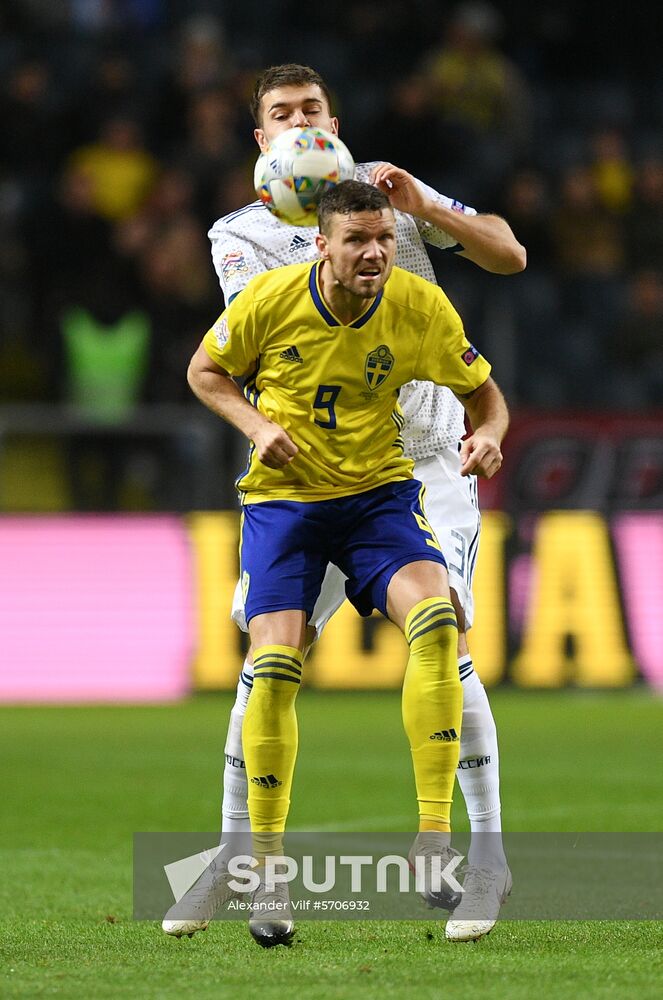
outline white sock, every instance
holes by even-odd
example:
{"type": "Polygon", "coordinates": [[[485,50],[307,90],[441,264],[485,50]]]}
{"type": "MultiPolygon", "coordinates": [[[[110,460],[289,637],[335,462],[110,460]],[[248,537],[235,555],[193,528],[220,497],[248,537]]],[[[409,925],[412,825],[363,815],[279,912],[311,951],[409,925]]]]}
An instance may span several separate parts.
{"type": "Polygon", "coordinates": [[[250,832],[250,824],[247,800],[248,792],[247,781],[241,735],[243,719],[253,683],[253,665],[245,660],[238,681],[236,699],[231,712],[225,747],[224,787],[222,806],[222,830],[224,834],[250,832]]]}
{"type": "Polygon", "coordinates": [[[467,655],[458,659],[459,671],[463,687],[463,708],[459,765],[457,775],[466,806],[472,834],[469,855],[470,863],[506,863],[501,839],[501,816],[498,745],[496,727],[485,689],[473,667],[471,656],[467,655]]]}

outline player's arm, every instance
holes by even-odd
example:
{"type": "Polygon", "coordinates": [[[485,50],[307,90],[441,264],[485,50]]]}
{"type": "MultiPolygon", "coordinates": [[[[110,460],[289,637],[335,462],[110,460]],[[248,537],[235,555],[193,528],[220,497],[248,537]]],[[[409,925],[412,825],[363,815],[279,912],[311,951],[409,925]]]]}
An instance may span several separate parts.
{"type": "Polygon", "coordinates": [[[372,182],[388,196],[393,207],[442,230],[464,248],[458,254],[471,260],[483,269],[496,274],[513,274],[524,270],[526,263],[526,250],[518,241],[507,222],[499,216],[492,214],[472,215],[457,211],[431,196],[432,190],[421,184],[408,172],[389,163],[382,163],[376,167],[372,174],[372,182]]]}
{"type": "Polygon", "coordinates": [[[266,417],[246,399],[230,374],[209,357],[202,342],[190,362],[187,374],[188,383],[198,399],[214,413],[232,425],[253,442],[260,461],[269,468],[278,469],[288,464],[297,453],[298,449],[283,428],[266,417]]]}
{"type": "Polygon", "coordinates": [[[490,478],[498,471],[502,463],[501,444],[508,429],[509,417],[506,403],[501,391],[490,375],[484,383],[469,393],[458,395],[468,415],[473,433],[461,442],[460,456],[461,462],[461,475],[466,476],[472,474],[490,478]]]}

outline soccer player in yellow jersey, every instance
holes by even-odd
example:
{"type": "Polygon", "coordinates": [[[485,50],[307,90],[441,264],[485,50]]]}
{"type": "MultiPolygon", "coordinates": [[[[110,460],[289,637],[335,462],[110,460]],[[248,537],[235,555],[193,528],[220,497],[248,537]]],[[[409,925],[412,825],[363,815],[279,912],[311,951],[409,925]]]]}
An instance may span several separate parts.
{"type": "MultiPolygon", "coordinates": [[[[462,399],[473,430],[461,445],[462,474],[494,475],[502,464],[500,445],[509,423],[506,405],[485,361],[466,339],[460,317],[439,287],[394,266],[395,218],[387,196],[371,185],[349,180],[329,191],[321,201],[317,244],[321,261],[280,268],[254,278],[205,336],[189,367],[189,385],[202,402],[245,434],[252,443],[248,468],[237,482],[243,505],[240,560],[247,621],[254,653],[254,684],[243,727],[251,825],[257,859],[281,854],[297,749],[295,700],[301,677],[307,625],[330,561],[347,575],[346,594],[362,616],[376,608],[403,630],[410,651],[403,687],[403,721],[411,749],[421,823],[410,855],[445,859],[450,856],[450,809],[459,748],[462,690],[456,665],[457,630],[443,554],[424,514],[421,483],[413,478],[413,462],[403,456],[398,389],[413,379],[426,379],[449,387],[462,399]],[[232,377],[246,376],[243,395],[232,377]]],[[[284,883],[271,888],[262,883],[254,895],[250,931],[262,946],[289,942],[294,931],[284,883]]]]}

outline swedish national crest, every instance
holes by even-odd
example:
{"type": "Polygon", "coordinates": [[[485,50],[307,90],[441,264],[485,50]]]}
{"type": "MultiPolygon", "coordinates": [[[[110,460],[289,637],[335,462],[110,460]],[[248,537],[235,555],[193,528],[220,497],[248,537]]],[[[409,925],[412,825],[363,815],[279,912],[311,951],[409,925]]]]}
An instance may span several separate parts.
{"type": "Polygon", "coordinates": [[[365,377],[369,389],[374,390],[383,384],[394,366],[394,357],[387,346],[383,344],[373,350],[367,355],[365,365],[365,377]]]}

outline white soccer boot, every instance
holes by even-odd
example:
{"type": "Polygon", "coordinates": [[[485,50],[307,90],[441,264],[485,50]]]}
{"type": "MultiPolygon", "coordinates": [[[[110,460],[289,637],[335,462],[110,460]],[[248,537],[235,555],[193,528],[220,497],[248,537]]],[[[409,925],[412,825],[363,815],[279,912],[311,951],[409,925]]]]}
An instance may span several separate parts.
{"type": "Polygon", "coordinates": [[[408,854],[408,862],[411,871],[416,874],[416,859],[420,858],[419,866],[423,863],[425,876],[425,887],[421,894],[425,902],[432,908],[442,908],[452,912],[459,904],[463,895],[443,879],[437,884],[431,888],[431,880],[433,872],[432,865],[433,858],[439,858],[440,872],[444,870],[455,858],[461,857],[460,853],[449,845],[449,834],[440,833],[436,831],[425,831],[417,834],[408,854]]]}
{"type": "Polygon", "coordinates": [[[225,862],[218,859],[213,860],[193,886],[168,910],[162,923],[162,929],[167,934],[179,938],[185,935],[192,937],[194,933],[206,930],[213,916],[222,905],[241,894],[229,888],[228,882],[230,878],[225,862]]]}
{"type": "Polygon", "coordinates": [[[469,865],[465,868],[464,891],[460,904],[453,913],[453,918],[446,923],[445,936],[447,940],[462,942],[476,941],[490,933],[496,922],[502,905],[507,899],[512,889],[513,880],[508,866],[497,870],[482,866],[469,865]]]}
{"type": "Polygon", "coordinates": [[[253,894],[249,928],[251,935],[260,946],[267,948],[282,944],[289,945],[295,932],[295,926],[290,906],[290,900],[288,886],[286,882],[279,882],[275,884],[272,891],[268,890],[263,880],[253,894]]]}

